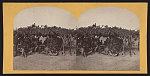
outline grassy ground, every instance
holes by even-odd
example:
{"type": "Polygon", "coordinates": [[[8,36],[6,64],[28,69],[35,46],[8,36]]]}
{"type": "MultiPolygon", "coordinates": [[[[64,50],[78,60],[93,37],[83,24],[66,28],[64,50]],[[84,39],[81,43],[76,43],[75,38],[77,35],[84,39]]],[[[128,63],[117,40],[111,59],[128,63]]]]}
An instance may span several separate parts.
{"type": "Polygon", "coordinates": [[[14,66],[13,64],[14,70],[89,70],[106,71],[136,71],[140,70],[140,68],[139,51],[135,50],[136,51],[136,55],[133,55],[131,58],[128,52],[126,56],[122,56],[114,57],[106,55],[101,54],[97,54],[89,55],[88,57],[78,56],[73,55],[73,56],[68,55],[64,56],[61,55],[57,56],[49,56],[41,54],[35,54],[31,55],[26,58],[24,58],[20,56],[14,57],[14,66]]]}

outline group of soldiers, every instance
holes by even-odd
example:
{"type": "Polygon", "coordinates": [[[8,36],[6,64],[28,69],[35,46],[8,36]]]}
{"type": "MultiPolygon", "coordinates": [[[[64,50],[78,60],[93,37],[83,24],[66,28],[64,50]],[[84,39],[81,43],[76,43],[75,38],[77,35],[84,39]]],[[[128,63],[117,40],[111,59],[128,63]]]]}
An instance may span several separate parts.
{"type": "MultiPolygon", "coordinates": [[[[132,47],[135,42],[136,41],[139,41],[138,38],[134,38],[134,40],[131,39],[133,39],[132,36],[124,37],[107,36],[95,35],[82,34],[78,34],[72,35],[73,34],[59,35],[55,34],[53,35],[49,34],[45,35],[39,34],[40,35],[36,35],[20,34],[18,33],[14,35],[14,56],[20,56],[27,57],[27,56],[35,53],[44,54],[52,56],[56,56],[62,54],[62,55],[66,55],[66,51],[68,51],[70,55],[75,54],[76,56],[81,55],[85,57],[89,55],[93,54],[97,52],[100,54],[102,54],[114,56],[119,56],[119,55],[121,52],[123,56],[124,55],[127,49],[129,51],[132,56],[132,52],[134,55],[135,53],[132,49],[132,47]]],[[[139,42],[138,42],[138,46],[139,46],[139,42]]]]}

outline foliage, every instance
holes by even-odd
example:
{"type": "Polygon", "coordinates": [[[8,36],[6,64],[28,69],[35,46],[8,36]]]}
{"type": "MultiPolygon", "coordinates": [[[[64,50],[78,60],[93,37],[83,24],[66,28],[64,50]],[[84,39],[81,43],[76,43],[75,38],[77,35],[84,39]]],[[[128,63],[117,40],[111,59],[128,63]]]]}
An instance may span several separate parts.
{"type": "Polygon", "coordinates": [[[97,26],[95,25],[97,24],[93,24],[92,26],[85,27],[81,27],[75,30],[73,29],[69,29],[53,26],[54,27],[49,27],[46,25],[43,27],[36,26],[35,23],[33,24],[32,25],[25,28],[20,28],[16,30],[14,30],[14,34],[18,33],[16,34],[27,35],[57,35],[62,36],[66,35],[71,34],[74,36],[75,35],[85,35],[85,34],[89,36],[95,35],[106,36],[113,36],[126,37],[130,35],[134,35],[132,36],[137,37],[139,36],[139,30],[135,31],[136,30],[129,30],[121,28],[114,26],[116,27],[108,27],[108,25],[104,26],[105,25],[99,26],[101,25],[97,26]]]}

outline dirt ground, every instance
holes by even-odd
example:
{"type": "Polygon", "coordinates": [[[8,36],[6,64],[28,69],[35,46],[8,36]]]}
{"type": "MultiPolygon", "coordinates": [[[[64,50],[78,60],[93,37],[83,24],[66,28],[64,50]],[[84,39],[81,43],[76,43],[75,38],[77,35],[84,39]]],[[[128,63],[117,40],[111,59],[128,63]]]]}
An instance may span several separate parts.
{"type": "Polygon", "coordinates": [[[133,55],[131,58],[128,52],[126,56],[122,56],[114,57],[106,55],[101,54],[97,54],[89,55],[88,57],[78,56],[73,55],[73,56],[68,55],[64,56],[61,55],[57,56],[49,56],[41,54],[35,54],[31,55],[26,58],[24,58],[20,56],[14,57],[13,62],[14,62],[13,66],[14,70],[87,70],[104,71],[139,71],[140,69],[139,51],[135,50],[136,51],[136,55],[133,55]]]}

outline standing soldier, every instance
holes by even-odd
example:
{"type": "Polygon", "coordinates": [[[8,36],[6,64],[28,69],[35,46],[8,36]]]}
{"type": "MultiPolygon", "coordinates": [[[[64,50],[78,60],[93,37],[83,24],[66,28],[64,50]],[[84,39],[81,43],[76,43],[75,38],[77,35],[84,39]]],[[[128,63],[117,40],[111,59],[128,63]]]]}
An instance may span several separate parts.
{"type": "Polygon", "coordinates": [[[25,58],[27,57],[27,55],[24,48],[20,48],[21,55],[25,58]]]}

